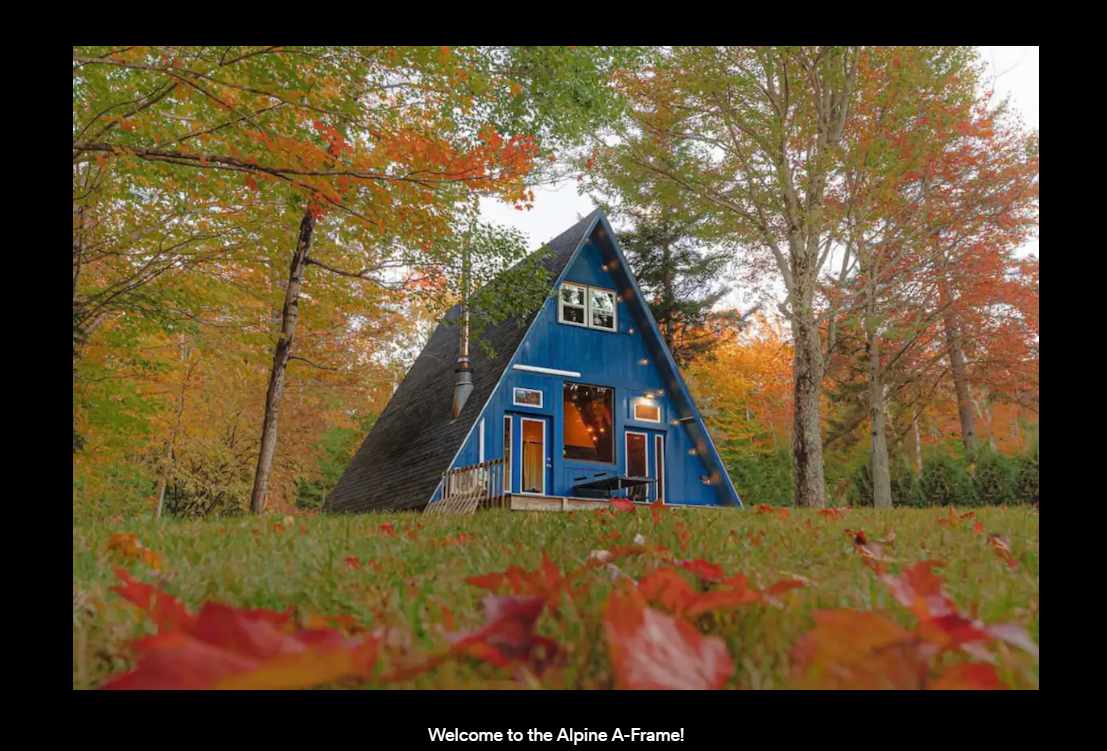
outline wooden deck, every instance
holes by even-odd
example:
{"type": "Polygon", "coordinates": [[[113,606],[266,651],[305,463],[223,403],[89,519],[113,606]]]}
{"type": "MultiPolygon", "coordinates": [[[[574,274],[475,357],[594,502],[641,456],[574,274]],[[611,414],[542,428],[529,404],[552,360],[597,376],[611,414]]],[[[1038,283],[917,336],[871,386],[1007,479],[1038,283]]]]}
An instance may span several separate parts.
{"type": "Polygon", "coordinates": [[[508,499],[508,506],[511,510],[530,511],[567,511],[588,510],[608,507],[609,501],[605,499],[594,499],[526,494],[509,494],[508,499]]]}

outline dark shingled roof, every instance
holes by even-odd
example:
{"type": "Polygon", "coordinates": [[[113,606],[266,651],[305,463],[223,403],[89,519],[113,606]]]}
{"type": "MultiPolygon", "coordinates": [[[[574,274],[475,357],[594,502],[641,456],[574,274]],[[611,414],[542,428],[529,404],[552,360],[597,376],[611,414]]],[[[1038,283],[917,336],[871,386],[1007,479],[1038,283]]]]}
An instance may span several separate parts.
{"type": "MultiPolygon", "coordinates": [[[[327,501],[326,510],[344,512],[390,509],[417,509],[426,505],[501,377],[539,310],[487,326],[482,337],[491,345],[496,355],[490,358],[481,346],[472,346],[473,390],[457,420],[451,420],[455,368],[459,347],[459,326],[441,321],[345,471],[327,501]]],[[[598,209],[545,245],[551,251],[544,261],[550,273],[551,286],[562,273],[599,213],[598,209]]],[[[445,318],[458,315],[456,307],[445,318]]]]}

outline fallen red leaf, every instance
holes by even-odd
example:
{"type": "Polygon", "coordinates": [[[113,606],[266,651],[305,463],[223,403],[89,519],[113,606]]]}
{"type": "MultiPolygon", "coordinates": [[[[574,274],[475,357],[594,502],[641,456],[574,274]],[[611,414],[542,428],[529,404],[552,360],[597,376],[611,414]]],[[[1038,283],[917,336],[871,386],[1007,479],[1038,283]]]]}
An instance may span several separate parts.
{"type": "Polygon", "coordinates": [[[725,579],[725,573],[720,565],[712,562],[700,559],[693,560],[679,560],[675,563],[680,567],[692,573],[709,582],[719,582],[725,579]]]}
{"type": "Polygon", "coordinates": [[[259,609],[239,609],[217,603],[206,603],[197,616],[190,615],[180,602],[151,586],[134,581],[122,569],[116,574],[124,584],[112,589],[146,610],[159,625],[159,634],[136,641],[131,645],[139,658],[132,672],[108,680],[105,689],[309,688],[353,676],[367,676],[375,664],[377,643],[371,639],[348,640],[336,629],[297,629],[291,614],[259,609]]]}
{"type": "Polygon", "coordinates": [[[113,586],[111,590],[146,612],[162,631],[186,627],[193,621],[194,617],[180,601],[156,587],[133,578],[125,569],[117,568],[115,573],[121,584],[113,586]]]}
{"type": "Polygon", "coordinates": [[[993,665],[978,663],[960,663],[948,669],[940,676],[928,683],[927,689],[932,690],[1006,690],[1010,688],[1001,680],[993,665]]]}
{"type": "Polygon", "coordinates": [[[451,651],[452,655],[465,654],[489,662],[503,668],[516,664],[525,665],[538,676],[558,654],[557,643],[534,634],[535,626],[545,607],[545,600],[539,596],[499,596],[489,595],[483,601],[485,624],[481,630],[456,641],[451,651]]]}
{"type": "Polygon", "coordinates": [[[670,616],[649,607],[640,593],[631,586],[614,591],[606,604],[603,621],[605,639],[614,669],[616,684],[619,689],[669,690],[674,689],[721,689],[734,672],[734,665],[723,639],[717,636],[705,636],[681,616],[670,616]]]}
{"type": "Polygon", "coordinates": [[[1009,537],[995,534],[988,535],[988,543],[993,549],[998,557],[1002,558],[1010,569],[1017,568],[1017,562],[1011,552],[1011,542],[1009,537]]]}

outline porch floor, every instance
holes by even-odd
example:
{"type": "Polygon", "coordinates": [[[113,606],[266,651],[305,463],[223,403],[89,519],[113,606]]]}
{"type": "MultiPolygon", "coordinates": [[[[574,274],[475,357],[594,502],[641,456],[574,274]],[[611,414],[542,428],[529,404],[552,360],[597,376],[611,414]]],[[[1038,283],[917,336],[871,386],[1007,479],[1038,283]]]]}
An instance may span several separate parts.
{"type": "Polygon", "coordinates": [[[567,511],[586,510],[607,507],[609,503],[607,499],[584,498],[542,495],[534,494],[510,494],[508,507],[512,510],[533,511],[567,511]]]}

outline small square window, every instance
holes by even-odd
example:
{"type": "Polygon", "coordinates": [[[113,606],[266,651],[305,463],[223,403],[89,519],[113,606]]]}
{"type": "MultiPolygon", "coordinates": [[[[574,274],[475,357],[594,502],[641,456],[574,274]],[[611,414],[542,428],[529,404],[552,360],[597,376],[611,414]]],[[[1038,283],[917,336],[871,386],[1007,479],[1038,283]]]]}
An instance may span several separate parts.
{"type": "Polygon", "coordinates": [[[655,402],[647,400],[640,400],[634,403],[633,410],[634,419],[637,421],[661,423],[661,406],[655,402]]]}
{"type": "Polygon", "coordinates": [[[543,406],[543,392],[539,390],[523,388],[515,388],[513,391],[513,405],[540,408],[543,406]]]}

